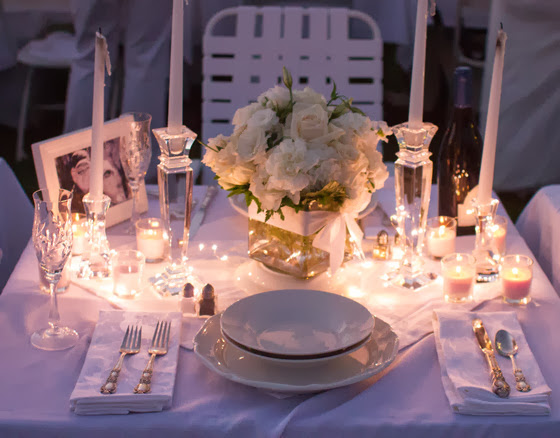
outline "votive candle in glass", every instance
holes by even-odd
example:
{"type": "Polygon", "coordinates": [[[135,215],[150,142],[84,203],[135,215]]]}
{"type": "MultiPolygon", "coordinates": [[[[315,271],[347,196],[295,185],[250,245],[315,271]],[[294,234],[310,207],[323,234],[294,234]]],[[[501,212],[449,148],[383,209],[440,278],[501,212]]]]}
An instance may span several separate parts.
{"type": "Polygon", "coordinates": [[[85,214],[78,213],[74,213],[72,225],[73,236],[72,255],[80,255],[86,252],[88,241],[88,226],[87,219],[85,214]]]}
{"type": "Polygon", "coordinates": [[[526,304],[531,300],[530,293],[533,274],[533,261],[530,257],[523,255],[508,255],[503,258],[501,266],[500,275],[504,301],[511,304],[526,304]]]}
{"type": "Polygon", "coordinates": [[[448,216],[438,216],[427,220],[427,236],[426,243],[428,253],[433,257],[438,259],[455,252],[455,247],[457,224],[456,219],[448,216]]]}
{"type": "Polygon", "coordinates": [[[160,262],[164,260],[165,257],[167,234],[160,219],[154,218],[146,218],[136,221],[136,230],[137,250],[143,253],[148,263],[160,262]]]}
{"type": "Polygon", "coordinates": [[[507,223],[507,218],[503,216],[496,216],[494,219],[494,231],[493,235],[494,243],[501,257],[505,256],[506,252],[507,223]]]}
{"type": "Polygon", "coordinates": [[[123,250],[117,252],[113,257],[112,263],[113,277],[113,292],[120,298],[133,298],[142,292],[143,288],[143,284],[142,280],[145,261],[145,257],[141,252],[133,250],[123,250]]]}
{"type": "Polygon", "coordinates": [[[454,253],[443,257],[441,261],[443,281],[443,286],[444,298],[446,302],[459,303],[470,301],[473,299],[473,292],[476,274],[476,260],[471,254],[463,253],[454,253]]]}

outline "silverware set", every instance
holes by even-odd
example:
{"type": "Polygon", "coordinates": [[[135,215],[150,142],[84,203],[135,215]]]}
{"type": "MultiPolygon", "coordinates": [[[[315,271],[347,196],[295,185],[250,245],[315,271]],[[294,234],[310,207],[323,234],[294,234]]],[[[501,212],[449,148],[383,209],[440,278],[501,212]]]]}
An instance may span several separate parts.
{"type": "MultiPolygon", "coordinates": [[[[165,355],[168,351],[171,323],[167,321],[158,321],[154,333],[150,347],[148,349],[148,354],[150,354],[150,358],[141,376],[138,384],[134,389],[134,393],[141,394],[151,392],[151,382],[155,360],[157,356],[165,355]]],[[[134,326],[128,326],[123,338],[119,351],[121,354],[116,364],[111,371],[106,381],[102,386],[100,390],[101,394],[112,394],[116,392],[118,379],[123,363],[125,356],[139,353],[141,348],[142,327],[134,326]]]]}
{"type": "MultiPolygon", "coordinates": [[[[490,368],[490,372],[492,380],[492,391],[501,398],[507,398],[510,394],[510,387],[505,379],[496,359],[491,341],[481,320],[475,318],[472,322],[474,333],[480,348],[487,359],[490,368]]],[[[527,382],[521,369],[517,367],[514,357],[518,350],[515,340],[510,333],[504,330],[500,330],[496,333],[495,342],[498,353],[503,356],[509,357],[512,363],[513,373],[516,380],[516,389],[521,392],[527,392],[531,390],[531,386],[527,382]]]]}

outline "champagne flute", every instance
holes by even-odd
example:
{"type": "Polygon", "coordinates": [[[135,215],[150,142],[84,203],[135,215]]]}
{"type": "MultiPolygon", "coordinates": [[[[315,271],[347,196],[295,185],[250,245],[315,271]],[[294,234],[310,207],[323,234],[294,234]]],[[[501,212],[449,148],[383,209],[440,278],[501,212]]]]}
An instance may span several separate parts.
{"type": "Polygon", "coordinates": [[[60,317],[58,308],[56,288],[66,263],[71,254],[73,241],[71,208],[72,198],[72,192],[61,189],[56,191],[40,190],[33,193],[34,209],[34,217],[32,239],[41,270],[42,270],[49,285],[50,297],[50,307],[48,319],[48,327],[35,332],[31,337],[31,343],[37,348],[47,350],[61,350],[73,347],[76,343],[79,337],[78,333],[73,329],[59,325],[60,317]]]}
{"type": "Polygon", "coordinates": [[[135,233],[135,225],[139,216],[137,208],[139,190],[148,169],[152,156],[150,127],[152,115],[146,113],[132,112],[123,114],[121,118],[126,125],[125,136],[121,140],[119,149],[120,159],[132,193],[132,213],[129,227],[126,231],[130,234],[135,233]]]}

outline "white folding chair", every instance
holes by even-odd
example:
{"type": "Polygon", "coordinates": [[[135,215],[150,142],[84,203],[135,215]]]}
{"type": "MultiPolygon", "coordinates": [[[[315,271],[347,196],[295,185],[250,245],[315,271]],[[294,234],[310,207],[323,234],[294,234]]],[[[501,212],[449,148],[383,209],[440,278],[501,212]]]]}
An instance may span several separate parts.
{"type": "Polygon", "coordinates": [[[12,170],[4,159],[0,157],[0,248],[1,252],[0,261],[0,291],[3,289],[31,235],[33,219],[33,207],[31,203],[12,170]]]}
{"type": "Polygon", "coordinates": [[[344,8],[251,6],[241,6],[222,10],[213,16],[206,27],[203,40],[202,137],[204,141],[219,134],[229,135],[232,131],[231,120],[236,110],[254,101],[261,93],[275,85],[281,84],[282,67],[289,69],[294,79],[294,88],[310,87],[328,97],[335,82],[339,93],[354,98],[354,104],[364,111],[371,119],[382,119],[382,72],[383,43],[377,23],[368,14],[344,8]],[[357,29],[361,38],[352,38],[352,31],[357,29]]]}

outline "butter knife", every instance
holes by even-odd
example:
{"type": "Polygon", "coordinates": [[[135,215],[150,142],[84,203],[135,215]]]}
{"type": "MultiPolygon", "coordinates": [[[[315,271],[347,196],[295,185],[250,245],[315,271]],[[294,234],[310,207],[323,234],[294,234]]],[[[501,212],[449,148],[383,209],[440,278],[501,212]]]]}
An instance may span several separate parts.
{"type": "Polygon", "coordinates": [[[193,238],[202,223],[205,216],[206,210],[216,193],[218,189],[216,186],[208,186],[205,196],[202,202],[200,207],[192,218],[189,231],[189,238],[193,238]]]}
{"type": "Polygon", "coordinates": [[[491,341],[481,320],[475,318],[472,322],[474,333],[481,349],[487,359],[490,368],[492,380],[492,392],[499,396],[501,398],[505,398],[509,397],[510,391],[510,387],[506,381],[495,357],[491,341]]]}

